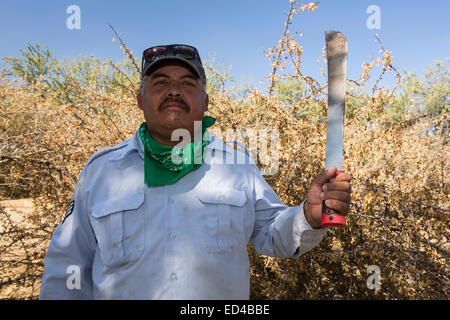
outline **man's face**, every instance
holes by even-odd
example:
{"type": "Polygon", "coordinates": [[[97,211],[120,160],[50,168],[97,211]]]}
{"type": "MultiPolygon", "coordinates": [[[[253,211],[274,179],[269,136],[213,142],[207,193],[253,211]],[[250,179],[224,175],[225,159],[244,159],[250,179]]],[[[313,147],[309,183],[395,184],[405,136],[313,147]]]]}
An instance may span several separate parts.
{"type": "Polygon", "coordinates": [[[179,143],[178,141],[171,141],[171,135],[173,130],[181,128],[186,129],[190,132],[192,141],[194,138],[194,121],[202,121],[204,112],[208,110],[208,96],[205,90],[205,86],[202,82],[190,68],[182,62],[176,61],[169,61],[162,63],[145,78],[143,94],[138,94],[137,99],[139,108],[143,110],[148,130],[152,137],[160,143],[167,145],[175,145],[179,143]]]}

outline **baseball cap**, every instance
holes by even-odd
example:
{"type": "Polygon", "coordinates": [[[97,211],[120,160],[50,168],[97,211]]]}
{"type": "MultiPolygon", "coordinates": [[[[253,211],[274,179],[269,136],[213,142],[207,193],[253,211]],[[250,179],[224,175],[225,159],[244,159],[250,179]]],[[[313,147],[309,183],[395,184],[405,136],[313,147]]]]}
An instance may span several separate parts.
{"type": "Polygon", "coordinates": [[[172,44],[168,45],[160,45],[151,47],[143,51],[141,71],[141,78],[153,71],[157,65],[164,61],[171,60],[175,60],[182,61],[193,69],[199,78],[206,80],[206,76],[200,57],[196,48],[190,45],[178,44],[172,44]]]}

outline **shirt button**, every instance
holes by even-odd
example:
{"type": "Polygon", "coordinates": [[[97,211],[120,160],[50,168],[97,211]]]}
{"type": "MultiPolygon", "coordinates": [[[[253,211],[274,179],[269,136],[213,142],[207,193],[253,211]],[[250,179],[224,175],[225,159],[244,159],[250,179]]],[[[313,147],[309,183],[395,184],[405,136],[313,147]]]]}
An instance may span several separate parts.
{"type": "Polygon", "coordinates": [[[171,273],[170,280],[173,281],[177,280],[178,279],[176,273],[171,273]]]}
{"type": "Polygon", "coordinates": [[[171,203],[175,203],[174,202],[173,198],[169,198],[168,202],[169,200],[169,203],[173,204],[171,203]]]}
{"type": "Polygon", "coordinates": [[[170,239],[174,239],[177,237],[172,233],[170,233],[169,236],[170,239]]]}

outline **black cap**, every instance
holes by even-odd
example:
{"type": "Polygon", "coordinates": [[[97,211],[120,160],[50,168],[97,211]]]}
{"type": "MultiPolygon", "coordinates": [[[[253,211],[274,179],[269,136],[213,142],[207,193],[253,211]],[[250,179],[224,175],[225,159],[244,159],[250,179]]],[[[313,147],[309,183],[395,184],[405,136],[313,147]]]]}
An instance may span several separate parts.
{"type": "Polygon", "coordinates": [[[154,70],[157,65],[164,61],[173,60],[182,62],[190,66],[199,78],[206,80],[206,76],[200,57],[196,48],[188,45],[178,44],[173,44],[169,45],[163,45],[151,47],[145,50],[144,49],[142,60],[142,72],[141,77],[144,77],[154,70]]]}

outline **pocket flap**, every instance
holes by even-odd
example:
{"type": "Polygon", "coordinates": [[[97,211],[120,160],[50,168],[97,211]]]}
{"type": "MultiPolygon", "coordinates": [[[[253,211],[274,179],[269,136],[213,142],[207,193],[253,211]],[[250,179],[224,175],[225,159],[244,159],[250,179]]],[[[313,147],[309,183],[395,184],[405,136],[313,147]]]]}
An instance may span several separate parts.
{"type": "Polygon", "coordinates": [[[229,190],[218,189],[220,190],[213,190],[203,191],[197,195],[198,199],[203,203],[216,204],[223,204],[241,207],[246,203],[247,199],[245,192],[241,190],[227,189],[229,190]]]}
{"type": "Polygon", "coordinates": [[[143,204],[144,200],[144,191],[140,192],[131,194],[125,196],[112,198],[94,204],[92,210],[92,217],[99,218],[107,216],[110,214],[117,212],[129,210],[134,210],[138,208],[143,204]]]}

